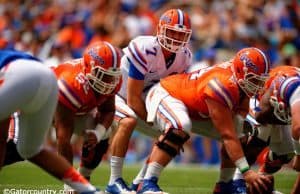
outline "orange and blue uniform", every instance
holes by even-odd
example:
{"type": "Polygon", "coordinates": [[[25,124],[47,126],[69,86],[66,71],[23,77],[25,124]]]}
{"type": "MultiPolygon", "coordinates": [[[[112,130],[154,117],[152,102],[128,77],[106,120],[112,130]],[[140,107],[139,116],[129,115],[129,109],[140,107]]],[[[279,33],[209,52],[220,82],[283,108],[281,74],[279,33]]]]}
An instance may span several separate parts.
{"type": "Polygon", "coordinates": [[[216,67],[201,69],[192,73],[175,75],[169,77],[161,80],[161,84],[164,89],[169,92],[170,95],[177,99],[182,101],[186,106],[190,112],[197,112],[200,116],[204,117],[209,117],[209,112],[206,104],[204,99],[210,98],[217,101],[232,110],[239,104],[240,99],[240,91],[238,85],[234,82],[233,77],[231,70],[216,66],[216,67]]]}
{"type": "Polygon", "coordinates": [[[75,115],[82,115],[87,113],[104,102],[109,98],[114,96],[117,91],[119,90],[121,81],[114,92],[108,95],[101,95],[97,93],[90,87],[87,79],[84,74],[82,66],[82,59],[74,59],[76,60],[69,61],[61,64],[53,69],[57,77],[57,81],[59,89],[59,102],[61,103],[77,114],[75,115]]]}

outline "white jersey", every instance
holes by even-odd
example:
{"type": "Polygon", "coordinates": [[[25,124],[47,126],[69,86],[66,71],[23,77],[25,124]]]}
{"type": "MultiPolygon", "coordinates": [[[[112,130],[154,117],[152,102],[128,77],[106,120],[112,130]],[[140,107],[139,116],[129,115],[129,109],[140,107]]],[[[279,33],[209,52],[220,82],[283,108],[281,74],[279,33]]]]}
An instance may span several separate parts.
{"type": "Polygon", "coordinates": [[[180,50],[176,55],[173,60],[166,63],[160,44],[155,36],[139,36],[131,41],[127,47],[123,49],[124,53],[121,62],[121,67],[123,79],[123,83],[121,89],[118,94],[126,99],[127,93],[127,80],[130,75],[129,70],[130,65],[133,65],[144,77],[144,88],[143,97],[145,97],[146,92],[156,83],[161,79],[169,75],[181,73],[185,71],[191,64],[192,60],[192,55],[190,50],[185,47],[180,50]]]}

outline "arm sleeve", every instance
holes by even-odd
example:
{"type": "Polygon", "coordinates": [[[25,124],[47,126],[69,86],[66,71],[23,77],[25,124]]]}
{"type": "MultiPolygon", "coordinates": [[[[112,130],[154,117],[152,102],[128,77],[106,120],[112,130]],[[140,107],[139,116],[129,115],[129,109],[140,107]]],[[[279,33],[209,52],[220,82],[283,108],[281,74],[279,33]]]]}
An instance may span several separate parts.
{"type": "Polygon", "coordinates": [[[129,67],[129,74],[128,72],[129,77],[139,80],[144,80],[144,76],[134,65],[130,60],[129,58],[128,60],[130,64],[129,67]]]}

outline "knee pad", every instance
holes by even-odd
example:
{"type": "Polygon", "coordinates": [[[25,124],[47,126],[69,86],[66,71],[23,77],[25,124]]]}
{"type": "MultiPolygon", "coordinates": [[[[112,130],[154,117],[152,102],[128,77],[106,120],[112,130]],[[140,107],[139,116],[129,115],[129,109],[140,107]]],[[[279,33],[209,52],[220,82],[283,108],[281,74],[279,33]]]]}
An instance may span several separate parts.
{"type": "Polygon", "coordinates": [[[107,139],[103,140],[102,140],[97,144],[96,144],[95,148],[90,150],[84,146],[83,146],[82,150],[81,165],[89,169],[94,169],[98,166],[102,159],[103,155],[107,152],[109,145],[109,140],[107,139]]]}
{"type": "Polygon", "coordinates": [[[190,138],[189,134],[182,130],[171,128],[163,135],[163,139],[158,141],[156,144],[158,147],[159,148],[164,151],[172,157],[174,157],[178,154],[180,149],[182,149],[184,143],[190,138]]]}

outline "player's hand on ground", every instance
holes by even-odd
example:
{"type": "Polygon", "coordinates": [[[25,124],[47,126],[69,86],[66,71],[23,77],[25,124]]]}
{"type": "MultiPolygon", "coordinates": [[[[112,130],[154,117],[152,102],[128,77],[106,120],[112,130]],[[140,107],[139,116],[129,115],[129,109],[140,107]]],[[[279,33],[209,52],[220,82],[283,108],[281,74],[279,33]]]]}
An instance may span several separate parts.
{"type": "Polygon", "coordinates": [[[299,172],[300,172],[300,155],[295,155],[293,162],[293,169],[294,169],[299,172]]]}
{"type": "Polygon", "coordinates": [[[257,173],[252,170],[248,170],[248,171],[244,173],[244,177],[246,181],[247,185],[248,189],[247,187],[249,193],[252,194],[256,193],[257,194],[266,194],[272,192],[274,184],[274,180],[272,175],[268,175],[260,174],[257,173]]]}

